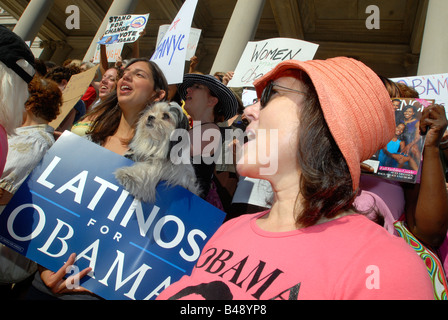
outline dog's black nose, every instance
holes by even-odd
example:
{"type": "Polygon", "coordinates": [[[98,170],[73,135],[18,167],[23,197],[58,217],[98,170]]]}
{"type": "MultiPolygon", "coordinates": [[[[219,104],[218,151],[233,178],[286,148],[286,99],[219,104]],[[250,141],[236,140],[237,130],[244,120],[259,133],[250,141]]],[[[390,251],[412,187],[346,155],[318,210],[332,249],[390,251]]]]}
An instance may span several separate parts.
{"type": "Polygon", "coordinates": [[[148,122],[152,122],[155,118],[153,115],[149,115],[151,116],[148,116],[148,122]]]}

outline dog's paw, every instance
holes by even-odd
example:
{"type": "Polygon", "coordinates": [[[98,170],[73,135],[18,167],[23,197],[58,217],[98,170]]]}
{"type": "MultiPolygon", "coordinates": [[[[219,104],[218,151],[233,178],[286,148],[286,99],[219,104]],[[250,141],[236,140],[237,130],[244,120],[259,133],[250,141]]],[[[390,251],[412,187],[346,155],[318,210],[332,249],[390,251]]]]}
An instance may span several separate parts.
{"type": "Polygon", "coordinates": [[[135,197],[138,192],[137,184],[138,184],[134,176],[130,171],[128,168],[120,168],[115,171],[115,177],[117,180],[123,187],[128,192],[135,197]]]}
{"type": "Polygon", "coordinates": [[[151,181],[145,175],[139,176],[137,171],[132,167],[126,167],[115,170],[115,177],[125,190],[129,192],[134,198],[139,200],[143,202],[154,203],[156,199],[156,193],[155,186],[152,186],[149,182],[151,181]]]}
{"type": "Polygon", "coordinates": [[[143,193],[141,194],[139,199],[143,202],[150,203],[154,203],[156,200],[156,193],[155,189],[148,189],[143,193]]]}

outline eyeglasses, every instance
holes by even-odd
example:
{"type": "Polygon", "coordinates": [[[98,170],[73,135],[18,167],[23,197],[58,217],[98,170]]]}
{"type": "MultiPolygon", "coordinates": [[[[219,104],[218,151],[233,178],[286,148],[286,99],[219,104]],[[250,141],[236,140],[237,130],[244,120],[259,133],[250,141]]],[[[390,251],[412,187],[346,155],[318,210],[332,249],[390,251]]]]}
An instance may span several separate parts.
{"type": "Polygon", "coordinates": [[[277,90],[273,89],[274,86],[281,89],[288,91],[297,93],[302,94],[306,94],[305,92],[286,87],[276,84],[271,80],[262,92],[260,103],[261,107],[264,108],[270,100],[273,94],[277,93],[277,90]]]}

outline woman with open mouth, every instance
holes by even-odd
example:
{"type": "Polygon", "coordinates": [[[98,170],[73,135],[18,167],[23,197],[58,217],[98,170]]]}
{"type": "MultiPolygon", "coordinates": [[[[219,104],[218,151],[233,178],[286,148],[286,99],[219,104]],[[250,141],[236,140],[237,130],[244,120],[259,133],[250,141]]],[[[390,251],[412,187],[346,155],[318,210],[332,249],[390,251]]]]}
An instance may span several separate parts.
{"type": "Polygon", "coordinates": [[[249,141],[243,147],[242,156],[236,165],[240,175],[269,180],[274,193],[272,208],[264,212],[239,216],[222,225],[205,246],[191,274],[170,285],[159,295],[158,299],[224,299],[243,300],[248,299],[271,300],[434,299],[432,285],[423,261],[403,240],[391,234],[356,209],[353,204],[359,190],[360,164],[389,142],[394,134],[395,124],[393,107],[388,93],[378,76],[361,62],[343,57],[324,60],[316,60],[303,62],[291,60],[283,62],[254,83],[259,99],[260,114],[247,127],[249,141]],[[277,170],[266,171],[273,163],[277,163],[277,170]]]}

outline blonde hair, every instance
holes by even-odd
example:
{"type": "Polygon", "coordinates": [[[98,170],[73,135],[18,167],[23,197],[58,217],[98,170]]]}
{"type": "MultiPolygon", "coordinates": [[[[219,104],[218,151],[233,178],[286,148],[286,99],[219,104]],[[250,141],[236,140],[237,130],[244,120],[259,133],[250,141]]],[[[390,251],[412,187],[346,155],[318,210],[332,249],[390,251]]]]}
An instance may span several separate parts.
{"type": "MultiPolygon", "coordinates": [[[[6,131],[8,135],[14,134],[14,130],[22,124],[23,118],[23,113],[25,110],[25,103],[29,97],[28,84],[10,68],[9,68],[0,61],[0,73],[1,77],[0,92],[0,125],[2,125],[6,131]]],[[[24,60],[20,60],[17,62],[28,74],[33,74],[33,68],[29,63],[24,60]]]]}

